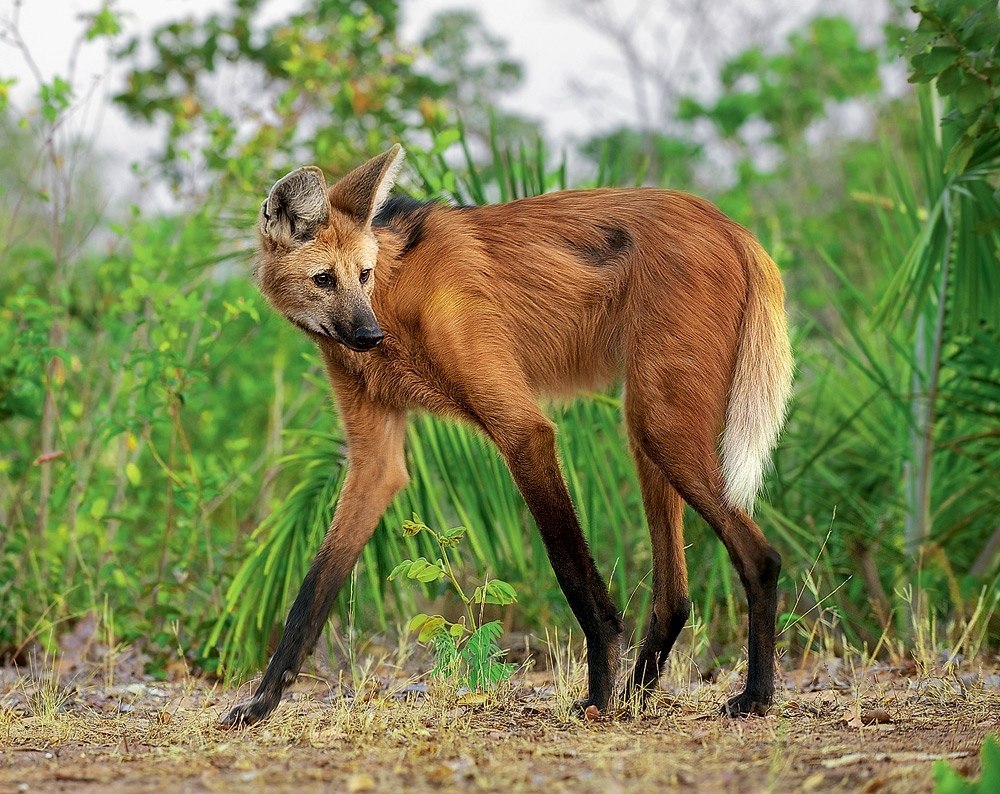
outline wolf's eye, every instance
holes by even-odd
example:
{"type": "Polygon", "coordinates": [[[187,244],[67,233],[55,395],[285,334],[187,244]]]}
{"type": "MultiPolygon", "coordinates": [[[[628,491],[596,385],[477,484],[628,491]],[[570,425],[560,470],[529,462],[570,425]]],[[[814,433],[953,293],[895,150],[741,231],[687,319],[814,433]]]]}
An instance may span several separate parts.
{"type": "Polygon", "coordinates": [[[371,267],[366,269],[362,270],[359,276],[359,280],[361,284],[366,284],[369,280],[372,273],[371,267]]]}
{"type": "Polygon", "coordinates": [[[333,286],[333,277],[327,272],[321,272],[314,275],[312,279],[316,286],[323,288],[329,288],[333,286]]]}

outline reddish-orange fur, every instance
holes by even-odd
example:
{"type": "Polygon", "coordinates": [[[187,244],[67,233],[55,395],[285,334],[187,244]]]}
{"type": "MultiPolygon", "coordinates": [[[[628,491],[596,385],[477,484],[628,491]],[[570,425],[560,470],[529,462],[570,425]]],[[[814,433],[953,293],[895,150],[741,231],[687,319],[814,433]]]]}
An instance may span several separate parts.
{"type": "Polygon", "coordinates": [[[645,691],[654,685],[666,654],[687,618],[688,604],[681,521],[682,498],[703,514],[724,542],[746,588],[750,607],[750,672],[746,691],[726,705],[730,713],[764,712],[772,692],[775,584],[781,560],[740,505],[754,489],[783,414],[791,375],[780,276],[751,234],[703,200],[683,193],[648,189],[569,191],[493,206],[464,208],[430,205],[377,215],[401,156],[395,149],[361,167],[321,196],[313,172],[297,171],[275,186],[262,210],[258,282],[271,303],[311,336],[323,355],[349,441],[349,473],[333,522],[291,613],[284,638],[254,699],[229,715],[229,723],[253,722],[270,712],[316,638],[340,586],[393,495],[407,483],[403,441],[407,411],[421,409],[462,419],[484,430],[504,456],[546,542],[556,574],[587,636],[591,681],[589,704],[606,707],[615,671],[621,623],[583,539],[555,458],[553,427],[536,403],[540,395],[566,395],[625,379],[625,419],[636,462],[654,548],[654,607],[631,685],[645,691]],[[367,353],[350,350],[352,319],[373,313],[385,338],[367,353]],[[731,438],[734,476],[721,474],[718,447],[729,415],[730,424],[745,424],[750,443],[731,438]],[[338,288],[318,289],[311,279],[326,262],[338,288]],[[360,287],[366,269],[374,266],[374,278],[360,287]],[[743,474],[745,482],[734,492],[726,489],[743,474]]]}

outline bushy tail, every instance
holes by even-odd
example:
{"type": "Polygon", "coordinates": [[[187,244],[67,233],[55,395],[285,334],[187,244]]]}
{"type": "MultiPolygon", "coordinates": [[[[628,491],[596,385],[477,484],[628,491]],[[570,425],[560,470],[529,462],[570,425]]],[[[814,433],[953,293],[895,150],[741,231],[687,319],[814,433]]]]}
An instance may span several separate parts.
{"type": "Polygon", "coordinates": [[[751,512],[773,449],[785,419],[792,385],[793,368],[784,303],[784,292],[777,267],[755,239],[747,233],[743,241],[748,284],[748,292],[720,448],[725,497],[731,507],[739,507],[751,512]]]}

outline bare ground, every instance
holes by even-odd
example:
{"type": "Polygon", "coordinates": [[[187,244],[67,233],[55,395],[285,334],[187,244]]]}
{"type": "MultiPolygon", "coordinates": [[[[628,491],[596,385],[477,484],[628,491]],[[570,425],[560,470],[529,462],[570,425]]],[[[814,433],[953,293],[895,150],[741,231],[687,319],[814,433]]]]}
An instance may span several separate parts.
{"type": "Polygon", "coordinates": [[[768,717],[734,721],[717,716],[718,704],[739,687],[739,674],[724,673],[713,682],[691,681],[690,671],[663,679],[664,690],[642,714],[626,707],[598,720],[568,718],[570,700],[580,691],[579,665],[556,666],[553,672],[521,672],[505,691],[486,697],[407,677],[396,664],[372,664],[357,686],[308,678],[299,681],[271,719],[260,726],[232,732],[217,728],[217,720],[249,689],[231,690],[181,672],[170,682],[156,682],[135,674],[126,683],[110,669],[34,674],[9,669],[0,673],[0,792],[15,791],[418,791],[427,790],[609,792],[669,787],[705,791],[930,791],[933,761],[945,758],[966,774],[978,774],[978,751],[985,734],[1000,730],[1000,665],[992,658],[981,664],[919,671],[912,665],[870,665],[858,670],[839,660],[783,671],[776,705],[768,717]]]}

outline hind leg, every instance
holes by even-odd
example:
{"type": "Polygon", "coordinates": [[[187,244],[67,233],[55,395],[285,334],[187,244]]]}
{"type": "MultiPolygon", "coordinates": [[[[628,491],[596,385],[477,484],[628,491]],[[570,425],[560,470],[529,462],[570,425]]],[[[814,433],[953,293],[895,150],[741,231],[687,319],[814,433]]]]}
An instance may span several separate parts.
{"type": "Polygon", "coordinates": [[[705,419],[713,413],[706,410],[707,402],[697,399],[696,387],[692,389],[674,390],[673,395],[682,394],[686,398],[670,400],[667,394],[658,394],[652,399],[645,399],[641,389],[632,388],[632,398],[627,408],[631,431],[642,450],[686,501],[705,518],[725,546],[745,590],[749,614],[748,675],[744,692],[728,701],[722,711],[732,716],[766,713],[773,699],[774,660],[777,582],[782,560],[757,526],[743,510],[729,505],[725,499],[715,444],[717,424],[705,419]]]}
{"type": "Polygon", "coordinates": [[[653,558],[653,602],[645,636],[642,643],[630,683],[630,691],[644,697],[655,688],[667,656],[686,622],[690,611],[683,537],[683,500],[656,465],[637,444],[633,442],[633,450],[652,542],[653,558]]]}

